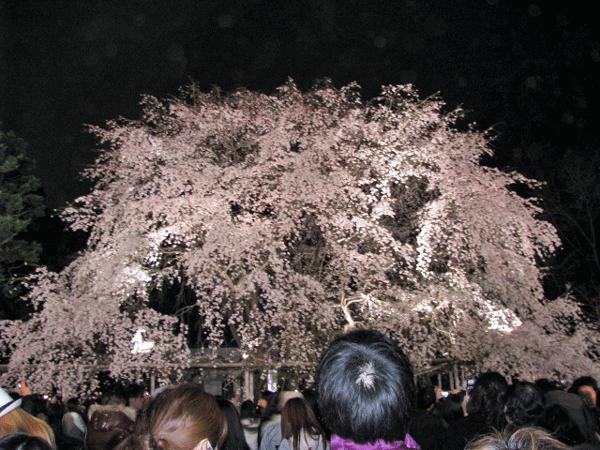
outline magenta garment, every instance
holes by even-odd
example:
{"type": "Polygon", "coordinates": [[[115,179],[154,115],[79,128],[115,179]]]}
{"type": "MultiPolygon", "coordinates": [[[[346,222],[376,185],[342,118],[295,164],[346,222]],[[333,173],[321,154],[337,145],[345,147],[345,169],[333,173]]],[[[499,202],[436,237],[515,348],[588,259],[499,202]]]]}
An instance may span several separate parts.
{"type": "Polygon", "coordinates": [[[420,447],[411,436],[407,434],[404,441],[399,441],[388,443],[383,440],[379,440],[374,443],[358,444],[352,441],[344,439],[334,434],[331,437],[331,442],[330,446],[331,450],[420,450],[420,447]]]}

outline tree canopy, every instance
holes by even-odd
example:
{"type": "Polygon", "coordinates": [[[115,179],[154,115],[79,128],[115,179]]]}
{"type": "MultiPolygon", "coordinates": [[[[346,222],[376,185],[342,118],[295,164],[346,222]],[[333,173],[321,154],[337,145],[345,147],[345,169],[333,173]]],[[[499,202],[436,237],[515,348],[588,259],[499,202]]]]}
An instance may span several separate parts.
{"type": "Polygon", "coordinates": [[[231,336],[249,364],[276,359],[281,362],[314,363],[333,336],[349,324],[376,328],[401,341],[416,367],[425,367],[438,357],[475,362],[480,369],[561,376],[598,372],[593,363],[596,335],[581,319],[579,310],[568,297],[547,301],[542,288],[544,265],[560,245],[555,229],[541,218],[536,198],[518,196],[516,185],[537,186],[529,179],[480,165],[480,156],[491,151],[486,135],[472,130],[461,131],[454,126],[462,111],[443,112],[443,102],[437,98],[421,99],[411,86],[384,86],[380,96],[365,103],[355,83],[338,89],[326,81],[303,93],[290,81],[271,96],[243,90],[226,95],[198,92],[193,86],[183,89],[179,98],[162,101],[149,96],[143,98],[144,113],[139,120],[119,119],[92,129],[105,147],[98,161],[85,174],[95,182],[94,190],[63,211],[72,228],[90,232],[87,249],[61,273],[38,272],[30,298],[39,308],[30,321],[5,323],[2,332],[10,358],[9,379],[24,372],[43,388],[57,382],[66,390],[91,381],[94,365],[105,364],[114,376],[132,377],[140,367],[162,374],[189,363],[189,345],[192,341],[205,350],[216,350],[231,336]],[[177,303],[185,291],[196,318],[198,338],[190,340],[190,329],[160,303],[177,303]],[[132,355],[130,340],[141,327],[156,345],[150,354],[132,355]]]}
{"type": "Polygon", "coordinates": [[[15,276],[24,275],[23,264],[37,263],[42,248],[38,243],[24,237],[24,234],[33,220],[43,215],[44,210],[43,197],[37,193],[42,183],[32,173],[34,161],[26,155],[26,143],[12,132],[4,132],[0,129],[0,301],[3,305],[3,310],[10,319],[21,318],[23,309],[14,304],[14,300],[20,292],[19,282],[15,283],[15,276]]]}

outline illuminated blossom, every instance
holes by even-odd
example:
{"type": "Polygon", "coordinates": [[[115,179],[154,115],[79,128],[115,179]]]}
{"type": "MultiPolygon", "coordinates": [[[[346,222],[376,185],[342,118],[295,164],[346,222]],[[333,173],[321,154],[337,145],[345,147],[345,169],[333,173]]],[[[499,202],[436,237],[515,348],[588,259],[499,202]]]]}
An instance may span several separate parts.
{"type": "Polygon", "coordinates": [[[458,131],[454,125],[461,111],[443,114],[439,98],[421,100],[411,86],[385,86],[380,97],[366,104],[353,84],[337,90],[326,83],[304,94],[290,81],[271,96],[244,91],[225,96],[188,89],[181,98],[163,102],[145,96],[143,117],[137,121],[118,120],[93,130],[107,148],[86,175],[96,182],[93,191],[63,212],[73,228],[90,231],[87,250],[60,274],[40,272],[30,299],[40,308],[26,323],[6,324],[1,332],[11,353],[9,378],[24,372],[43,387],[57,384],[67,390],[93,379],[93,365],[105,364],[113,375],[134,378],[136,364],[165,376],[174,368],[189,364],[185,327],[176,317],[157,312],[150,302],[153,292],[167,286],[182,286],[196,298],[203,346],[212,350],[224,345],[225,334],[232,334],[248,365],[274,359],[286,363],[306,363],[307,374],[329,341],[351,321],[382,330],[403,343],[417,367],[426,367],[434,358],[445,357],[500,371],[566,376],[597,371],[592,362],[595,336],[580,320],[577,307],[566,297],[552,302],[544,298],[541,265],[560,245],[555,229],[542,219],[535,199],[519,197],[511,187],[533,181],[481,165],[478,160],[490,149],[484,135],[474,131],[458,131]],[[141,328],[156,346],[147,354],[131,354],[131,338],[141,328]]]}

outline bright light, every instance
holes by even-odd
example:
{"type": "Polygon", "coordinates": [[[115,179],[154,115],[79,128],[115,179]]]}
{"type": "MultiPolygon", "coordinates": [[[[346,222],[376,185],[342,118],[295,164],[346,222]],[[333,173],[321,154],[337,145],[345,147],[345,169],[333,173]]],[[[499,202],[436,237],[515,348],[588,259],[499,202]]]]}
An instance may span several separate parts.
{"type": "Polygon", "coordinates": [[[133,349],[131,351],[132,354],[143,354],[151,352],[151,351],[154,346],[154,341],[145,341],[145,336],[146,330],[142,329],[138,329],[135,334],[131,341],[133,345],[133,349]]]}

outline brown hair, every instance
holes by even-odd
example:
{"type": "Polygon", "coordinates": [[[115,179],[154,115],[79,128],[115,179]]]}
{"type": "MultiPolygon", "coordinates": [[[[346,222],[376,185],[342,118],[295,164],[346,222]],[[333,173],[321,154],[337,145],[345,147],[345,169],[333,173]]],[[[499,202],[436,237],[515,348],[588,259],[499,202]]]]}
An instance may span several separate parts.
{"type": "Polygon", "coordinates": [[[288,400],[282,410],[281,421],[282,437],[286,439],[291,439],[292,446],[292,450],[299,450],[300,446],[300,441],[304,434],[308,434],[314,438],[320,437],[323,446],[323,450],[325,450],[325,436],[323,430],[318,421],[312,409],[306,400],[302,398],[293,398],[288,400]]]}
{"type": "Polygon", "coordinates": [[[119,450],[193,450],[203,439],[208,439],[213,449],[217,449],[225,439],[227,431],[226,420],[212,395],[203,391],[202,387],[194,383],[183,383],[166,389],[155,398],[149,401],[143,410],[137,422],[134,434],[128,438],[119,446],[119,450]]]}
{"type": "Polygon", "coordinates": [[[21,408],[16,408],[0,418],[0,438],[12,434],[21,432],[32,436],[36,436],[43,439],[54,449],[56,449],[56,444],[54,434],[51,427],[46,422],[31,415],[21,408]]]}
{"type": "Polygon", "coordinates": [[[490,435],[481,437],[468,443],[464,450],[568,450],[569,447],[556,439],[545,430],[533,427],[524,427],[511,432],[507,430],[490,435]]]}

